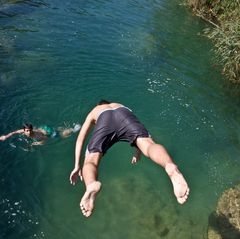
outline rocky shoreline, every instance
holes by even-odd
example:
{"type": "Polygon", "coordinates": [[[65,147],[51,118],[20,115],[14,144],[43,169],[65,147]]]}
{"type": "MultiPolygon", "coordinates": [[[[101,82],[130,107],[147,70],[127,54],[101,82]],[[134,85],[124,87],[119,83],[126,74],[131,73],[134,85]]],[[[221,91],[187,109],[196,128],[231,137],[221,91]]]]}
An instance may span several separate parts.
{"type": "Polygon", "coordinates": [[[209,216],[208,239],[239,239],[240,237],[240,184],[235,187],[229,189],[223,192],[223,193],[219,199],[216,210],[209,216]]]}

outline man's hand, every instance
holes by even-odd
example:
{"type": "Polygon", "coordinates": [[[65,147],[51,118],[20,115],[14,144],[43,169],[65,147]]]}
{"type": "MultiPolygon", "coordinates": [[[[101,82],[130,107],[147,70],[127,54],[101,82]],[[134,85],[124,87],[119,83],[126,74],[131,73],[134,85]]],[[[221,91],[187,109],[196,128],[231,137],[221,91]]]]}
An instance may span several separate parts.
{"type": "Polygon", "coordinates": [[[0,136],[0,141],[5,141],[7,137],[4,135],[2,136],[0,136]]]}
{"type": "Polygon", "coordinates": [[[140,160],[141,156],[141,151],[138,149],[136,149],[135,155],[133,157],[131,161],[132,164],[135,164],[140,160]]]}
{"type": "Polygon", "coordinates": [[[131,161],[132,164],[136,164],[139,160],[140,159],[135,156],[134,155],[131,161]]]}
{"type": "Polygon", "coordinates": [[[76,184],[78,176],[79,176],[81,181],[82,181],[82,174],[80,168],[74,168],[70,175],[70,178],[69,179],[71,184],[74,185],[76,184]]]}

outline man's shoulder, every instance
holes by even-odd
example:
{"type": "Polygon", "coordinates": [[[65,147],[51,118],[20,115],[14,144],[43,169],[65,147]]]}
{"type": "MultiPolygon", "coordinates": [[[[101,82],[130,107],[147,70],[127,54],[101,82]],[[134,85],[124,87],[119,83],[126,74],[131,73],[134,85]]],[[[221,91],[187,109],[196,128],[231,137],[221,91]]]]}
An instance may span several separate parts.
{"type": "MultiPolygon", "coordinates": [[[[24,129],[18,129],[17,131],[16,129],[15,133],[22,134],[20,133],[24,133],[24,129]]],[[[14,133],[14,132],[13,132],[13,133],[14,133]]]]}
{"type": "Polygon", "coordinates": [[[108,106],[106,105],[99,105],[95,106],[89,114],[91,116],[94,118],[97,116],[95,115],[97,115],[103,110],[108,108],[108,106]]]}
{"type": "Polygon", "coordinates": [[[105,105],[98,105],[94,107],[88,115],[87,118],[90,120],[96,121],[101,112],[107,109],[111,109],[111,107],[107,104],[105,105]]]}

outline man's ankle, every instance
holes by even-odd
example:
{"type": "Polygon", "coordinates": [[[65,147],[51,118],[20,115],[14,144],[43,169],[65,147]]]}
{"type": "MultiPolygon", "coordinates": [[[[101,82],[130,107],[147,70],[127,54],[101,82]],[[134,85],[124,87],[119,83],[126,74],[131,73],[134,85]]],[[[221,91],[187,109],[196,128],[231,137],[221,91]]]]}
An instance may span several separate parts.
{"type": "Polygon", "coordinates": [[[178,171],[177,166],[173,163],[167,163],[165,166],[165,170],[167,174],[171,177],[174,173],[174,172],[178,171]]]}

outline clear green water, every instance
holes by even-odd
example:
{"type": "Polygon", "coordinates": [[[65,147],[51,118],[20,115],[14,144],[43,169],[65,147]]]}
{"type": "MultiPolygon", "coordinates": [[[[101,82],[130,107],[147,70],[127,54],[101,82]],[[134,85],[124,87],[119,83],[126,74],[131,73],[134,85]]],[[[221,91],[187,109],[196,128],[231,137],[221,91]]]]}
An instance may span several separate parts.
{"type": "Polygon", "coordinates": [[[81,215],[78,204],[84,190],[83,185],[71,186],[68,179],[73,166],[76,134],[64,140],[54,140],[30,153],[10,146],[11,140],[0,143],[1,154],[0,159],[0,238],[48,238],[52,239],[95,238],[113,239],[124,238],[132,239],[159,238],[176,239],[206,238],[209,216],[215,208],[218,198],[225,189],[239,183],[240,156],[240,115],[237,103],[228,96],[228,89],[222,87],[223,80],[218,69],[211,62],[210,44],[200,33],[205,26],[203,22],[192,16],[175,1],[154,0],[124,1],[61,1],[0,1],[0,135],[20,127],[23,122],[31,122],[36,125],[45,124],[56,126],[78,122],[82,123],[87,113],[101,97],[122,103],[130,107],[147,127],[154,138],[165,146],[187,179],[191,189],[191,193],[188,203],[182,206],[177,204],[172,192],[172,187],[164,171],[145,158],[136,167],[130,164],[132,149],[125,143],[116,144],[102,160],[99,171],[103,188],[96,202],[96,210],[91,218],[86,219],[81,215]]]}

